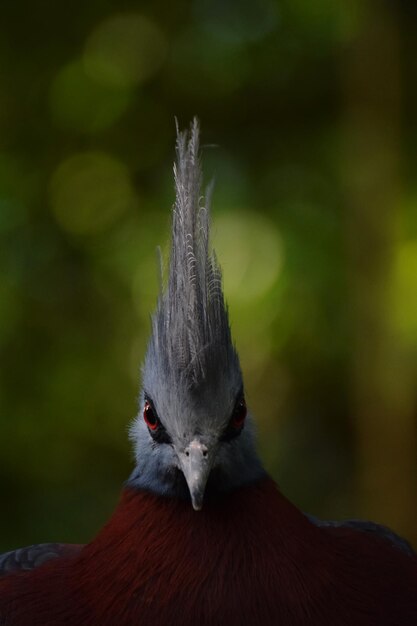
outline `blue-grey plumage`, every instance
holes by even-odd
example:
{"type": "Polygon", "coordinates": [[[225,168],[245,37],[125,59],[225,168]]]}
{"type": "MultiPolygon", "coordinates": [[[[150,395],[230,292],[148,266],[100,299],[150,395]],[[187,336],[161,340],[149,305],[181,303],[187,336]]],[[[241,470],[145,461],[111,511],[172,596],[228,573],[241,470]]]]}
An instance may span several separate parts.
{"type": "Polygon", "coordinates": [[[152,331],[143,368],[143,390],[140,397],[140,412],[131,429],[131,436],[135,445],[137,464],[129,483],[166,495],[182,494],[191,497],[192,506],[198,511],[202,506],[205,490],[226,490],[255,481],[265,472],[256,454],[252,420],[247,415],[245,427],[228,433],[230,422],[236,410],[244,410],[243,384],[238,355],[232,341],[227,310],[222,289],[222,275],[209,239],[211,186],[202,197],[202,176],[199,152],[199,123],[194,119],[190,131],[177,133],[177,157],[174,169],[176,195],[172,215],[172,237],[170,261],[167,280],[160,294],[157,308],[152,320],[152,331]],[[159,446],[141,414],[147,401],[165,432],[165,440],[159,446]]]}
{"type": "Polygon", "coordinates": [[[60,544],[49,543],[47,544],[37,544],[5,553],[0,556],[0,572],[5,574],[18,570],[27,570],[38,566],[47,561],[60,555],[60,544]]]}
{"type": "Polygon", "coordinates": [[[16,571],[25,571],[34,569],[53,559],[75,555],[80,551],[81,546],[76,544],[45,543],[28,546],[0,554],[0,576],[9,574],[16,571]]]}
{"type": "Polygon", "coordinates": [[[409,555],[415,554],[413,549],[408,541],[397,534],[390,529],[383,525],[368,521],[353,519],[338,521],[321,520],[312,515],[308,515],[309,520],[321,528],[350,529],[362,532],[369,533],[370,535],[377,536],[389,542],[394,549],[398,549],[409,555]]]}

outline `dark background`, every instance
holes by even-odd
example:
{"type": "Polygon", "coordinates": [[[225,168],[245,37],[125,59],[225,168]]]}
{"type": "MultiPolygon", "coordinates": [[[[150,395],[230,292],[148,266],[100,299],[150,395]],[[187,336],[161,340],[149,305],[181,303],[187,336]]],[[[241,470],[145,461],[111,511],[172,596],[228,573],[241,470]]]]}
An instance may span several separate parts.
{"type": "Polygon", "coordinates": [[[351,0],[218,0],[131,2],[28,2],[7,0],[0,7],[0,550],[41,541],[88,541],[107,518],[132,467],[132,454],[126,430],[137,409],[140,370],[157,293],[155,247],[168,241],[176,115],[182,128],[197,114],[201,120],[206,181],[215,176],[213,239],[224,270],[225,290],[246,382],[248,402],[257,418],[260,450],[266,465],[287,495],[305,510],[327,517],[364,516],[383,522],[417,542],[417,178],[417,13],[414,2],[351,0]]]}

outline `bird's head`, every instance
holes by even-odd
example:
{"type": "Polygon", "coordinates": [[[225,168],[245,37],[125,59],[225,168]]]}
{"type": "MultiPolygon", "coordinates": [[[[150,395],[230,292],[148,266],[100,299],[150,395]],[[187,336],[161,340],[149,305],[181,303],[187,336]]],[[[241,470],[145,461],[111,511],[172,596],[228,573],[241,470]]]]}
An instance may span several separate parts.
{"type": "Polygon", "coordinates": [[[143,368],[143,384],[138,415],[131,429],[136,455],[136,466],[129,483],[165,496],[190,498],[195,511],[202,508],[204,495],[227,491],[256,480],[264,473],[255,451],[252,421],[246,406],[242,376],[237,353],[232,341],[227,310],[223,297],[221,272],[209,242],[209,189],[204,199],[201,195],[201,175],[198,122],[194,119],[190,132],[177,133],[177,158],[174,168],[176,198],[173,209],[171,257],[166,284],[161,291],[156,311],[152,319],[152,331],[143,368]]]}

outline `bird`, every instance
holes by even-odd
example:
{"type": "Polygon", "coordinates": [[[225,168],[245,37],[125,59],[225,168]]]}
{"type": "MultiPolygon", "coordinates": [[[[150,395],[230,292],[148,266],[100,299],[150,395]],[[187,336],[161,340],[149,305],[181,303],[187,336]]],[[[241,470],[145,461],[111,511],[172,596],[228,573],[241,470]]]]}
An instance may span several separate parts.
{"type": "Polygon", "coordinates": [[[177,130],[170,260],[166,271],[160,263],[161,285],[142,368],[138,413],[129,431],[135,453],[135,467],[124,486],[112,516],[91,542],[84,545],[38,544],[0,555],[0,625],[5,626],[307,626],[412,626],[417,624],[417,556],[407,541],[377,523],[355,520],[325,522],[303,512],[288,499],[266,471],[256,449],[255,418],[247,406],[239,356],[232,337],[220,266],[211,244],[210,235],[212,184],[203,190],[199,122],[195,117],[187,130],[177,130]]]}

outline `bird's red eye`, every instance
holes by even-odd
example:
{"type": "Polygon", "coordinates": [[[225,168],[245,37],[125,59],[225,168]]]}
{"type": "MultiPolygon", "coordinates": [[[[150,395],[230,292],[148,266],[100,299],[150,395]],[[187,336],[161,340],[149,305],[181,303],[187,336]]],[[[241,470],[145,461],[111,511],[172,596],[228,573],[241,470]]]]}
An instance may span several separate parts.
{"type": "Polygon", "coordinates": [[[247,413],[247,409],[246,404],[244,398],[241,398],[237,403],[234,410],[231,420],[231,424],[235,429],[239,429],[243,427],[247,413]]]}
{"type": "Polygon", "coordinates": [[[149,429],[153,431],[157,430],[159,423],[158,419],[152,407],[148,401],[145,401],[145,403],[143,413],[144,420],[149,429]]]}

